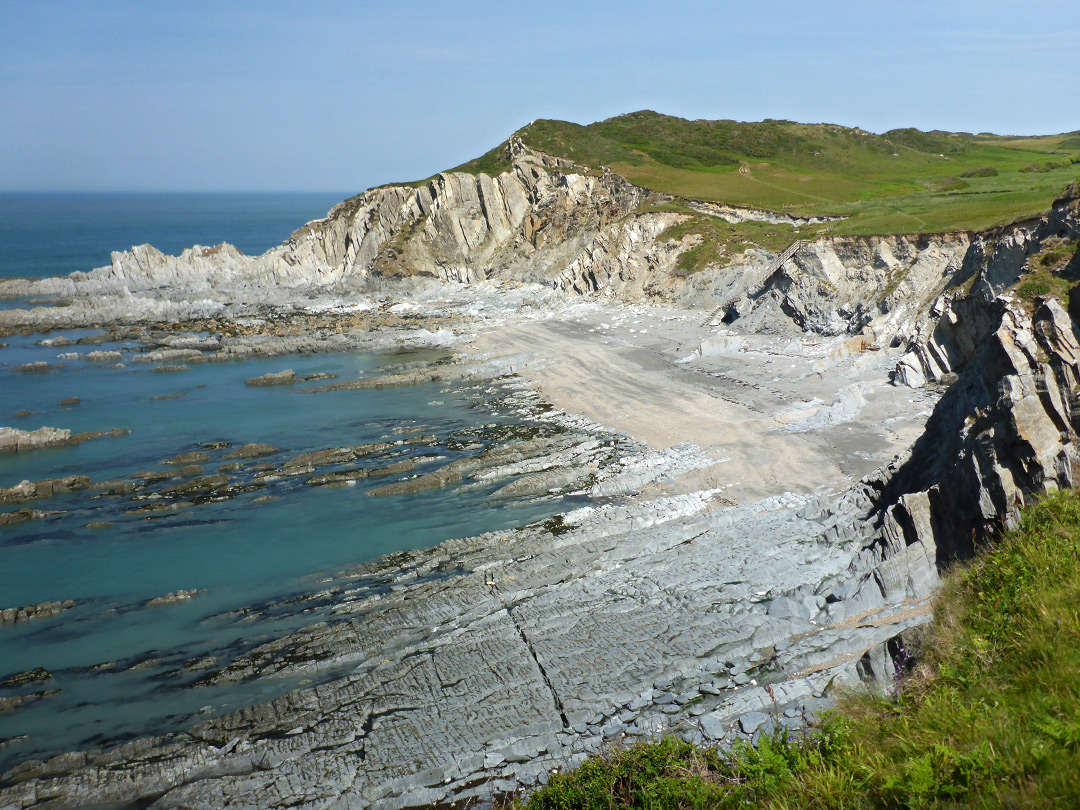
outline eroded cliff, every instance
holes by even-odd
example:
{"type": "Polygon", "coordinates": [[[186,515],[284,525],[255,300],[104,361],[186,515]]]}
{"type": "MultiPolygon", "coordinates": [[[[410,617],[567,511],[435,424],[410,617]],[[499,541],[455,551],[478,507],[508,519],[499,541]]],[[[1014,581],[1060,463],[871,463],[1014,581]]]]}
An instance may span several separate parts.
{"type": "MultiPolygon", "coordinates": [[[[0,800],[23,808],[124,801],[166,807],[213,806],[260,797],[277,806],[412,806],[534,785],[546,768],[573,762],[612,739],[674,729],[698,741],[756,734],[758,710],[813,703],[837,682],[890,675],[890,640],[925,621],[940,567],[969,553],[1037,490],[1074,484],[1080,419],[1080,344],[1070,311],[1049,297],[1034,306],[1000,296],[1028,271],[1027,261],[1048,238],[1080,235],[1076,197],[1062,198],[1046,217],[980,234],[819,238],[802,245],[786,263],[757,248],[684,277],[678,257],[699,242],[670,232],[688,216],[612,173],[587,172],[511,143],[511,169],[496,177],[447,172],[423,184],[374,189],[343,203],[263,256],[247,257],[227,245],[165,256],[145,245],[113,256],[112,266],[67,278],[0,282],[0,294],[61,296],[61,306],[0,311],[0,324],[24,327],[192,317],[299,305],[318,293],[331,302],[469,285],[538,285],[574,296],[667,302],[694,309],[696,323],[714,310],[734,332],[859,337],[833,341],[853,368],[862,352],[891,350],[899,384],[949,386],[911,450],[843,492],[781,494],[718,509],[714,490],[589,506],[557,526],[450,542],[407,566],[394,559],[371,564],[369,573],[395,583],[384,596],[335,595],[341,614],[329,625],[281,639],[259,652],[291,674],[326,673],[317,685],[169,736],[27,764],[5,775],[0,800]]],[[[742,361],[739,335],[702,336],[742,361]]],[[[811,374],[842,373],[831,358],[811,374]]],[[[782,390],[786,380],[780,372],[766,383],[782,390]]],[[[858,406],[862,393],[850,386],[843,389],[858,406]]],[[[252,655],[249,677],[263,674],[252,655]]],[[[791,427],[774,415],[777,432],[791,427]]]]}

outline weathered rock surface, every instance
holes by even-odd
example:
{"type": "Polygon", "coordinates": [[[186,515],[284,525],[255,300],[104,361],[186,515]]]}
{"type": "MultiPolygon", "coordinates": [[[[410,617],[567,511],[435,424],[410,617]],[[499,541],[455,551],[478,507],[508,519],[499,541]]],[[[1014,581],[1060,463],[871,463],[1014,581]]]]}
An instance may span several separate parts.
{"type": "Polygon", "coordinates": [[[43,427],[33,431],[25,431],[8,427],[0,427],[0,452],[24,452],[44,447],[55,446],[69,444],[72,436],[71,431],[66,429],[43,427]]]}
{"type": "Polygon", "coordinates": [[[394,446],[388,442],[376,442],[366,444],[326,449],[300,454],[288,460],[280,469],[281,474],[290,476],[311,474],[317,467],[335,464],[348,463],[360,458],[384,452],[394,446]]]}
{"type": "Polygon", "coordinates": [[[0,625],[26,621],[31,619],[51,617],[73,607],[75,603],[71,600],[60,602],[44,602],[39,604],[13,608],[7,608],[0,611],[0,625]]]}
{"type": "Polygon", "coordinates": [[[51,689],[36,692],[29,694],[10,697],[0,697],[0,713],[15,710],[28,703],[36,701],[54,694],[59,693],[60,689],[51,689]]]}
{"type": "Polygon", "coordinates": [[[986,308],[997,317],[997,328],[982,340],[972,360],[943,397],[922,436],[905,456],[899,458],[878,499],[890,505],[884,513],[884,527],[890,542],[935,548],[939,565],[970,555],[974,547],[1000,528],[1017,526],[1018,511],[1032,495],[1045,489],[1074,488],[1080,455],[1077,431],[1080,423],[1076,392],[1080,390],[1080,347],[1076,324],[1056,299],[1043,300],[1032,317],[1019,306],[991,301],[986,308]]]}
{"type": "Polygon", "coordinates": [[[30,683],[51,679],[52,675],[48,670],[39,667],[32,670],[25,671],[5,678],[0,681],[0,686],[7,687],[12,687],[21,686],[30,683]]]}
{"type": "MultiPolygon", "coordinates": [[[[359,194],[262,257],[245,257],[227,244],[166,257],[147,245],[113,255],[112,266],[62,279],[0,282],[0,295],[55,295],[70,301],[46,310],[0,310],[0,327],[187,318],[270,318],[288,306],[375,307],[368,295],[414,293],[391,314],[407,322],[424,298],[448,283],[532,283],[574,294],[669,301],[721,312],[733,332],[694,343],[697,358],[741,355],[750,333],[850,335],[839,354],[907,347],[895,374],[899,383],[950,382],[919,441],[897,460],[840,493],[778,495],[733,506],[714,490],[588,507],[538,527],[448,542],[430,552],[375,561],[333,585],[334,619],[261,645],[223,667],[207,662],[203,685],[257,678],[306,678],[312,685],[264,704],[202,722],[185,732],[21,765],[0,778],[0,803],[19,808],[124,803],[169,808],[257,802],[268,806],[397,808],[476,798],[537,783],[546,768],[571,764],[615,740],[671,732],[693,741],[755,738],[775,725],[797,725],[823,706],[836,684],[889,680],[897,644],[928,621],[939,569],[1015,518],[1017,507],[1039,488],[1072,485],[1076,473],[1080,344],[1071,315],[1054,301],[1041,302],[1034,315],[998,296],[1022,274],[1024,261],[1048,236],[1078,234],[1076,200],[1061,200],[1047,217],[989,233],[907,237],[830,237],[809,243],[779,266],[762,250],[680,281],[671,271],[691,242],[662,237],[683,215],[646,210],[657,197],[609,173],[597,178],[510,142],[513,169],[497,177],[442,174],[420,188],[390,187],[359,194]]],[[[518,495],[586,485],[594,497],[621,498],[662,476],[645,465],[592,481],[615,450],[577,437],[546,436],[500,446],[368,493],[385,495],[518,476],[497,492],[518,495]]],[[[357,346],[358,337],[338,334],[176,339],[137,356],[147,362],[195,362],[357,346]]],[[[524,357],[405,368],[313,388],[312,392],[491,377],[520,369],[524,357]]],[[[776,431],[808,433],[842,425],[865,405],[866,391],[853,382],[828,403],[795,403],[776,431]]],[[[221,472],[161,489],[147,512],[180,509],[239,484],[221,472]]],[[[389,443],[306,453],[265,472],[267,481],[390,450],[389,443]]],[[[315,474],[309,483],[346,483],[370,469],[315,474]]],[[[14,431],[6,444],[19,450],[24,431],[14,431]]],[[[837,361],[822,357],[822,374],[837,361]]]]}
{"type": "Polygon", "coordinates": [[[418,464],[417,459],[405,459],[383,467],[367,468],[359,468],[337,471],[309,478],[305,483],[314,486],[329,486],[349,483],[368,478],[382,477],[408,473],[414,470],[418,464]]]}
{"type": "Polygon", "coordinates": [[[188,590],[180,590],[147,600],[145,604],[150,607],[172,604],[189,600],[199,594],[199,589],[190,589],[188,590]]]}
{"type": "Polygon", "coordinates": [[[228,484],[232,479],[225,473],[216,473],[211,475],[198,477],[182,483],[163,488],[159,494],[172,497],[181,496],[188,496],[200,493],[215,491],[228,484]]]}
{"type": "Polygon", "coordinates": [[[1046,238],[1062,236],[1080,239],[1080,200],[1065,198],[1057,201],[1047,216],[1037,221],[1008,226],[977,235],[972,241],[962,266],[956,273],[952,284],[924,310],[906,336],[909,351],[897,364],[896,381],[917,388],[929,381],[939,381],[971,362],[984,341],[998,328],[1000,314],[994,303],[995,298],[1013,286],[1027,269],[1027,258],[1037,253],[1046,238]],[[964,286],[954,286],[961,280],[964,286]]]}
{"type": "Polygon", "coordinates": [[[56,495],[86,488],[91,484],[89,476],[73,475],[62,478],[33,481],[25,480],[18,484],[7,488],[0,487],[0,504],[19,503],[32,500],[51,498],[56,495]]]}
{"type": "Polygon", "coordinates": [[[30,520],[41,519],[53,514],[59,514],[56,512],[28,509],[21,509],[16,511],[0,513],[0,526],[7,526],[16,525],[30,520]]]}
{"type": "Polygon", "coordinates": [[[278,452],[277,448],[268,444],[251,443],[243,445],[228,453],[223,457],[226,459],[247,459],[260,457],[278,452]]]}
{"type": "Polygon", "coordinates": [[[293,370],[290,369],[279,372],[272,372],[255,378],[251,378],[246,381],[246,385],[251,386],[265,386],[290,385],[294,383],[296,379],[293,370]]]}
{"type": "Polygon", "coordinates": [[[25,431],[8,427],[0,427],[0,453],[25,452],[41,448],[72,445],[103,437],[117,437],[129,434],[131,430],[123,429],[115,429],[72,434],[71,430],[48,427],[43,427],[33,431],[25,431]]]}
{"type": "MultiPolygon", "coordinates": [[[[64,795],[78,784],[79,794],[100,801],[133,801],[163,792],[158,807],[219,803],[237,787],[311,807],[334,799],[386,808],[466,795],[475,781],[506,777],[510,786],[534,784],[544,768],[569,762],[602,740],[637,734],[710,729],[771,704],[765,682],[784,706],[815,698],[840,671],[853,679],[862,654],[928,617],[905,604],[879,607],[859,627],[833,619],[845,598],[833,589],[861,547],[860,536],[827,538],[831,523],[799,514],[816,505],[793,495],[723,511],[701,511],[710,499],[708,493],[623,508],[584,509],[557,536],[538,529],[447,543],[382,596],[373,598],[362,588],[338,599],[338,622],[263,647],[206,679],[209,684],[225,679],[341,672],[313,689],[292,693],[269,704],[202,724],[187,734],[155,741],[119,757],[89,752],[67,760],[22,767],[9,774],[9,796],[64,795]],[[770,615],[770,599],[784,596],[812,606],[809,616],[770,615]],[[323,773],[318,781],[303,780],[302,795],[286,788],[293,774],[323,773]],[[729,670],[749,672],[743,689],[731,684],[729,670]],[[782,538],[763,556],[758,538],[782,538]],[[689,712],[695,706],[708,710],[705,722],[689,712]]],[[[869,503],[852,501],[832,517],[853,516],[869,503]]],[[[364,573],[380,577],[379,563],[364,573]]]]}
{"type": "MultiPolygon", "coordinates": [[[[154,801],[159,808],[219,804],[238,791],[301,807],[337,802],[396,808],[475,795],[475,785],[493,780],[508,789],[534,784],[544,769],[574,762],[606,741],[673,731],[691,740],[752,739],[777,718],[774,705],[792,725],[802,721],[799,708],[820,706],[835,683],[890,679],[897,639],[927,621],[940,565],[969,552],[994,521],[1007,523],[1017,504],[1039,487],[1070,484],[1077,435],[1071,394],[1080,379],[1080,345],[1067,311],[1049,300],[1033,316],[1003,302],[987,304],[1000,322],[935,409],[925,435],[908,454],[839,497],[789,495],[720,510],[707,510],[712,493],[585,509],[567,516],[553,534],[537,528],[448,543],[403,569],[397,561],[375,563],[353,576],[393,576],[388,593],[346,589],[336,597],[336,621],[265,645],[204,678],[206,684],[255,677],[314,677],[319,685],[197,726],[192,731],[102,753],[90,752],[23,766],[5,775],[4,800],[28,807],[57,796],[69,802],[154,801]]],[[[539,476],[550,458],[596,451],[580,441],[549,437],[506,445],[439,474],[478,477],[498,468],[539,476]]],[[[350,461],[358,451],[351,447],[295,458],[295,468],[350,461]]]]}
{"type": "Polygon", "coordinates": [[[174,466],[183,466],[210,461],[212,457],[209,453],[202,451],[192,451],[164,460],[162,464],[174,466]]]}

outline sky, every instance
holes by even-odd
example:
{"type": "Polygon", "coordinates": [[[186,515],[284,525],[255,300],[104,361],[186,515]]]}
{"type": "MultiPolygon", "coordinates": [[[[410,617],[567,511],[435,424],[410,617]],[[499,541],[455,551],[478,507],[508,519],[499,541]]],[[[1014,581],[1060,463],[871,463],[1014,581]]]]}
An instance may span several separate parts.
{"type": "Polygon", "coordinates": [[[536,117],[587,123],[642,108],[693,119],[783,119],[844,124],[879,132],[898,127],[1017,134],[1047,134],[1080,129],[1080,18],[1073,0],[1000,0],[738,2],[685,0],[598,2],[381,2],[321,0],[317,3],[84,0],[0,0],[0,191],[359,191],[374,185],[421,178],[478,156],[536,117]]]}

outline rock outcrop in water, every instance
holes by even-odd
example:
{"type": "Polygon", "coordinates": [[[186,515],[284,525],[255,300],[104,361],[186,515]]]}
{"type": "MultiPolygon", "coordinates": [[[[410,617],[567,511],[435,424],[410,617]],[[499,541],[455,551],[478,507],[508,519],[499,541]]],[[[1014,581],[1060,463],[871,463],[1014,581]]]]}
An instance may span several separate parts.
{"type": "Polygon", "coordinates": [[[101,431],[74,433],[67,429],[43,427],[31,432],[9,427],[0,427],[0,453],[10,453],[25,452],[43,448],[69,446],[103,437],[121,437],[131,432],[127,429],[119,428],[101,431]]]}

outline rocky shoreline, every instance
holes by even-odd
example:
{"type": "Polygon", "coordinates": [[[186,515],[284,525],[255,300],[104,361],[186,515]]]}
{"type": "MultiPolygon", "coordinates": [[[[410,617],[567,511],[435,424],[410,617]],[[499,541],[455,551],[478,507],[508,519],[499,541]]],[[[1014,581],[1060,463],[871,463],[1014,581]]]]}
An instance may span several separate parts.
{"type": "MultiPolygon", "coordinates": [[[[446,356],[376,377],[311,381],[310,393],[445,380],[503,392],[489,399],[562,431],[512,438],[415,477],[407,459],[365,464],[392,448],[332,448],[256,470],[252,481],[303,475],[312,486],[335,486],[386,472],[383,496],[506,476],[507,497],[579,492],[584,505],[547,522],[381,559],[334,577],[306,598],[331,606],[332,618],[246,651],[198,675],[203,684],[284,678],[310,683],[278,698],[174,733],[21,764],[0,777],[0,806],[46,808],[99,804],[164,807],[242,806],[414,808],[526,789],[589,754],[642,737],[670,734],[721,745],[779,727],[798,730],[842,687],[888,688],[899,649],[917,643],[941,570],[1000,527],[1039,489],[1074,485],[1080,439],[1080,342],[1076,320],[1053,298],[1030,305],[1006,293],[1051,234],[1080,235],[1076,199],[1061,199],[1044,219],[984,233],[940,237],[839,238],[817,240],[776,271],[753,252],[743,262],[676,283],[672,261],[689,246],[659,235],[679,215],[649,212],[643,189],[557,170],[542,155],[516,153],[515,171],[484,179],[445,174],[422,189],[374,189],[308,226],[277,251],[249,260],[226,250],[185,252],[179,259],[140,249],[115,256],[111,268],[65,280],[0,282],[0,294],[64,296],[60,306],[0,311],[5,330],[57,329],[94,323],[130,331],[158,363],[208,362],[266,353],[438,345],[446,356]],[[724,326],[702,324],[709,311],[724,312],[724,326]]],[[[164,497],[187,498],[189,488],[232,484],[194,473],[164,497]]]]}

